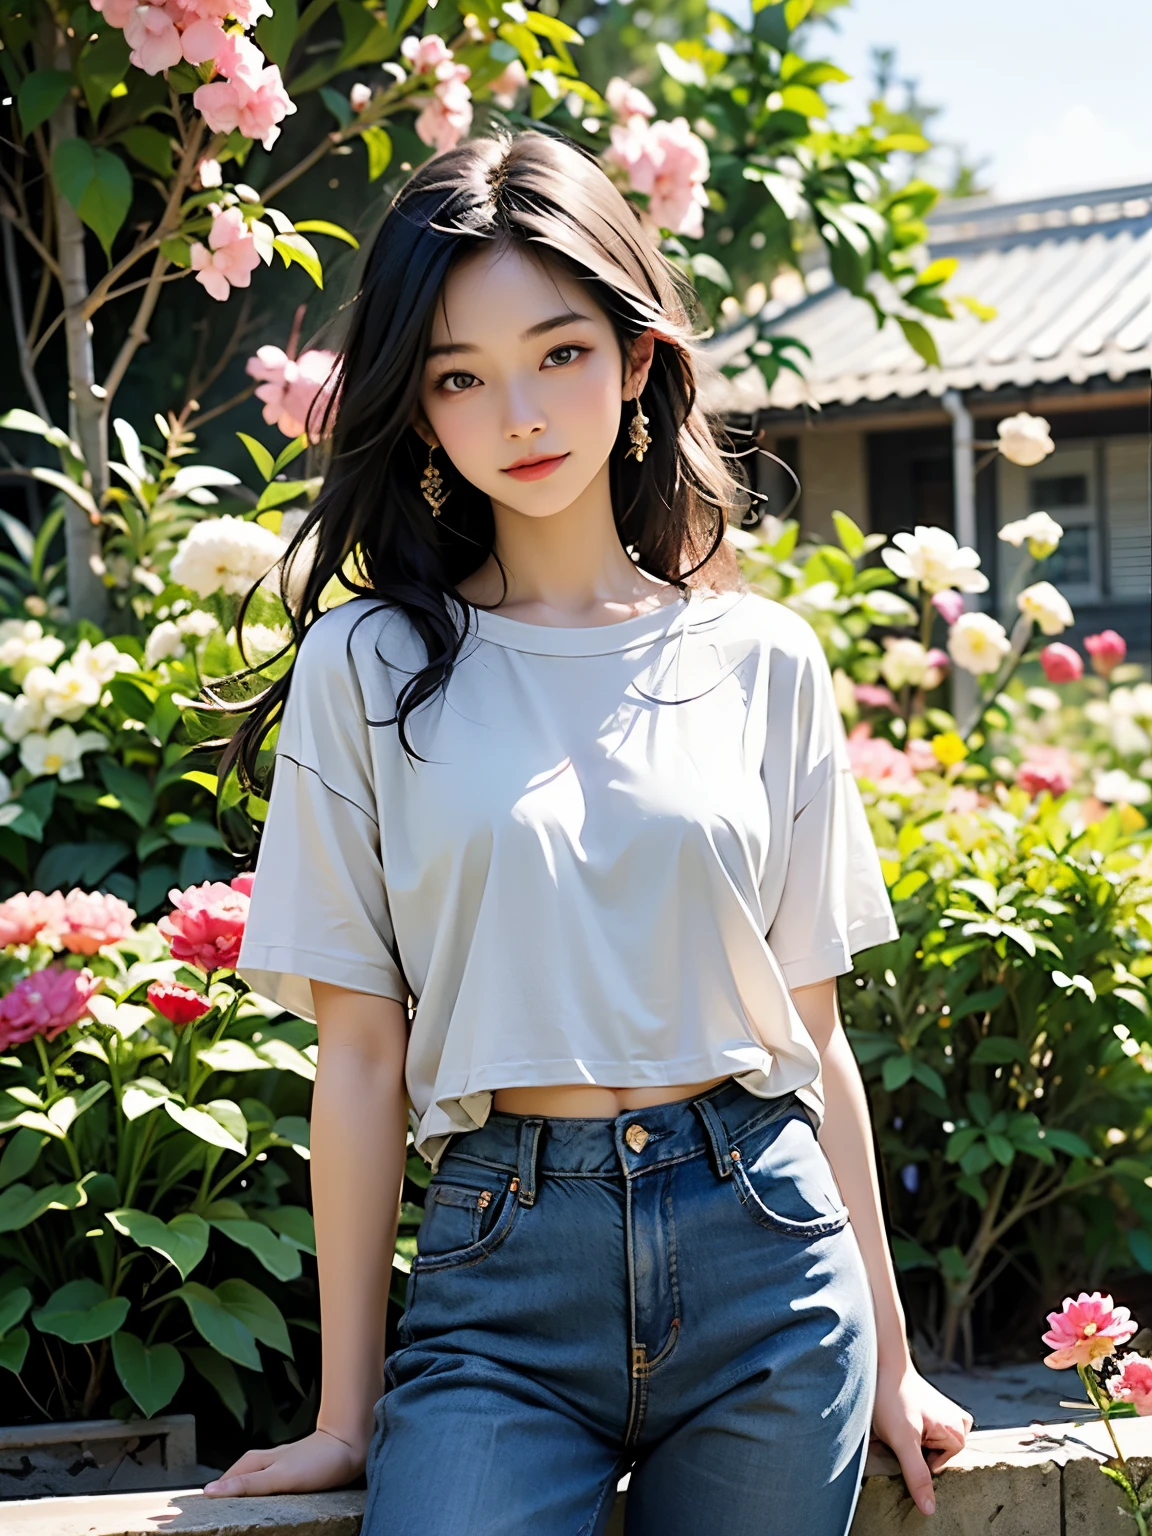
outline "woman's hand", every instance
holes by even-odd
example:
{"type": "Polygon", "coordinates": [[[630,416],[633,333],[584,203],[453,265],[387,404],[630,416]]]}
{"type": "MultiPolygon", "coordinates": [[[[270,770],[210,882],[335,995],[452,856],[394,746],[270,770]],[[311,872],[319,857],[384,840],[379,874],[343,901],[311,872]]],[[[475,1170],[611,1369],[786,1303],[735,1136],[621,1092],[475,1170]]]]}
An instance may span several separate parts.
{"type": "Polygon", "coordinates": [[[320,1429],[302,1439],[268,1449],[248,1450],[218,1479],[204,1485],[203,1493],[211,1497],[230,1497],[318,1491],[345,1486],[365,1471],[367,1448],[354,1446],[320,1429]]]}
{"type": "Polygon", "coordinates": [[[879,1368],[872,1431],[897,1457],[910,1496],[924,1514],[932,1514],[935,1508],[932,1475],[963,1447],[974,1422],[973,1416],[921,1377],[909,1360],[894,1366],[879,1368]]]}

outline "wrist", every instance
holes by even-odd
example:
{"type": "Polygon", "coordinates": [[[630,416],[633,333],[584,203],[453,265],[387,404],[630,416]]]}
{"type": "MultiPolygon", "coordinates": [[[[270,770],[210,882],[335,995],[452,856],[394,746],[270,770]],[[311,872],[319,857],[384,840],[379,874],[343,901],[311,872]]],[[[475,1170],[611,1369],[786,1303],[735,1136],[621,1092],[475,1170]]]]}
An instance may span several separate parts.
{"type": "Polygon", "coordinates": [[[322,1422],[323,1415],[317,1420],[316,1431],[345,1445],[355,1460],[362,1466],[366,1461],[368,1447],[374,1431],[374,1423],[369,1423],[367,1426],[322,1422]]]}

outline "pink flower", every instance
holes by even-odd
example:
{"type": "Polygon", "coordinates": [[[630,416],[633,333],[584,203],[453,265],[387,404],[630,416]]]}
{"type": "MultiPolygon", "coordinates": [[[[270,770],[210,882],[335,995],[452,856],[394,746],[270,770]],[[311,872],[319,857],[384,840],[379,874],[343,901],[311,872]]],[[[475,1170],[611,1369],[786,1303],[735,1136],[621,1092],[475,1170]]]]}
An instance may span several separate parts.
{"type": "Polygon", "coordinates": [[[1075,778],[1075,764],[1066,749],[1056,746],[1035,745],[1029,748],[1024,760],[1017,770],[1016,784],[1034,797],[1046,790],[1054,797],[1064,794],[1071,788],[1075,778]]]}
{"type": "Polygon", "coordinates": [[[181,35],[181,45],[184,58],[190,63],[199,64],[214,61],[225,45],[227,36],[218,21],[210,19],[197,19],[184,29],[181,35]]]}
{"type": "Polygon", "coordinates": [[[102,947],[119,942],[131,932],[136,912],[121,899],[113,895],[95,892],[91,893],[75,888],[65,897],[59,935],[64,948],[71,952],[88,956],[96,954],[102,947]]]}
{"type": "Polygon", "coordinates": [[[920,737],[916,737],[909,740],[905,748],[904,753],[915,772],[930,771],[938,771],[941,765],[928,741],[920,737]]]}
{"type": "Polygon", "coordinates": [[[147,1000],[160,1015],[179,1028],[197,1020],[209,1011],[212,1005],[208,999],[193,989],[174,982],[154,982],[146,991],[147,1000]]]}
{"type": "Polygon", "coordinates": [[[853,771],[857,779],[866,779],[879,786],[910,782],[914,777],[913,766],[905,754],[883,738],[872,738],[870,726],[866,722],[856,726],[847,738],[848,757],[853,771]]]}
{"type": "Polygon", "coordinates": [[[508,111],[514,106],[517,94],[529,81],[523,65],[519,59],[513,59],[496,78],[489,82],[489,87],[493,100],[508,111]]]}
{"type": "Polygon", "coordinates": [[[440,36],[432,34],[421,38],[410,35],[404,38],[401,44],[401,53],[408,62],[412,73],[424,73],[436,70],[439,65],[453,60],[453,53],[440,36]]]}
{"type": "Polygon", "coordinates": [[[124,36],[131,50],[129,57],[131,63],[151,76],[175,66],[183,58],[181,37],[173,19],[163,5],[141,4],[134,7],[124,26],[124,36]]]}
{"type": "Polygon", "coordinates": [[[233,881],[230,886],[220,882],[206,882],[183,891],[172,889],[168,896],[177,910],[160,920],[157,926],[169,943],[173,957],[209,973],[222,968],[233,969],[238,958],[249,906],[249,896],[233,881]]]}
{"type": "Polygon", "coordinates": [[[931,599],[932,605],[950,628],[956,622],[965,610],[965,601],[963,595],[959,592],[951,589],[947,589],[934,594],[931,599]]]}
{"type": "Polygon", "coordinates": [[[978,808],[982,802],[981,797],[977,791],[969,786],[953,785],[949,790],[945,800],[944,810],[949,813],[969,814],[978,808]]]}
{"type": "Polygon", "coordinates": [[[215,60],[218,71],[227,78],[200,86],[193,95],[193,103],[213,132],[229,133],[238,129],[248,138],[260,141],[266,150],[272,147],[280,133],[278,123],[298,109],[286,93],[278,66],[267,64],[259,50],[246,39],[229,33],[215,60]]]}
{"type": "Polygon", "coordinates": [[[1053,1347],[1053,1353],[1044,1357],[1044,1363],[1055,1369],[1086,1365],[1113,1352],[1116,1346],[1123,1343],[1137,1331],[1137,1324],[1131,1320],[1128,1307],[1113,1307],[1113,1299],[1098,1292],[1089,1293],[1081,1292],[1077,1299],[1065,1298],[1062,1311],[1048,1313],[1050,1331],[1042,1334],[1042,1341],[1053,1347]]]}
{"type": "Polygon", "coordinates": [[[213,298],[222,301],[227,299],[232,287],[250,287],[251,273],[261,263],[253,226],[249,225],[238,206],[216,212],[208,238],[208,248],[196,241],[191,248],[191,261],[198,280],[213,298]]]}
{"type": "Polygon", "coordinates": [[[895,711],[898,707],[896,698],[888,687],[880,684],[856,684],[853,690],[855,699],[858,703],[867,707],[883,708],[895,711]]]}
{"type": "Polygon", "coordinates": [[[0,947],[32,944],[43,935],[43,942],[51,942],[63,920],[63,897],[58,893],[45,894],[38,891],[19,893],[0,903],[0,947]]]}
{"type": "Polygon", "coordinates": [[[246,897],[250,898],[255,878],[255,871],[247,871],[234,878],[230,883],[231,888],[246,897]]]}
{"type": "Polygon", "coordinates": [[[646,120],[655,117],[657,109],[648,97],[638,88],[622,77],[616,76],[609,81],[604,93],[605,98],[615,114],[622,122],[637,114],[646,120]]]}
{"type": "Polygon", "coordinates": [[[369,86],[361,83],[355,83],[351,88],[349,94],[349,104],[354,113],[360,113],[368,106],[372,98],[372,91],[369,86]]]}
{"type": "Polygon", "coordinates": [[[1073,648],[1061,642],[1054,642],[1044,647],[1039,657],[1046,679],[1053,683],[1065,683],[1079,680],[1083,674],[1083,664],[1079,653],[1073,648]]]}
{"type": "Polygon", "coordinates": [[[925,657],[925,673],[923,686],[927,691],[936,688],[943,681],[951,666],[951,661],[946,651],[937,646],[928,650],[925,657]]]}
{"type": "Polygon", "coordinates": [[[119,29],[124,29],[135,8],[136,0],[94,0],[93,8],[103,15],[106,21],[112,26],[119,29]]]}
{"type": "Polygon", "coordinates": [[[661,228],[697,239],[703,235],[702,209],[709,205],[704,185],[711,171],[707,148],[682,115],[669,122],[660,120],[651,123],[636,113],[623,124],[616,124],[610,129],[611,142],[602,159],[626,170],[631,190],[649,195],[648,214],[661,228]]]}
{"type": "Polygon", "coordinates": [[[1090,656],[1094,670],[1103,677],[1108,677],[1115,667],[1124,661],[1127,651],[1126,642],[1116,631],[1108,629],[1098,634],[1085,637],[1084,645],[1090,656]]]}
{"type": "Polygon", "coordinates": [[[424,143],[434,146],[439,154],[452,149],[469,130],[473,115],[471,92],[465,82],[471,74],[470,67],[461,64],[443,63],[436,67],[437,82],[432,95],[418,116],[414,125],[418,136],[424,143]]]}
{"type": "Polygon", "coordinates": [[[75,970],[53,965],[25,977],[17,983],[0,1002],[0,1050],[24,1043],[40,1033],[50,1042],[87,1012],[89,999],[102,983],[89,969],[75,970]]]}
{"type": "Polygon", "coordinates": [[[1109,1378],[1108,1386],[1112,1397],[1116,1400],[1132,1403],[1136,1407],[1138,1416],[1152,1415],[1152,1361],[1134,1352],[1122,1358],[1120,1375],[1109,1378]]]}
{"type": "Polygon", "coordinates": [[[332,372],[337,359],[335,353],[318,349],[307,351],[297,360],[290,359],[279,347],[261,346],[255,356],[247,361],[246,372],[261,382],[255,393],[264,403],[263,417],[266,423],[277,426],[288,437],[295,438],[304,432],[311,411],[313,427],[318,427],[335,383],[332,372]]]}

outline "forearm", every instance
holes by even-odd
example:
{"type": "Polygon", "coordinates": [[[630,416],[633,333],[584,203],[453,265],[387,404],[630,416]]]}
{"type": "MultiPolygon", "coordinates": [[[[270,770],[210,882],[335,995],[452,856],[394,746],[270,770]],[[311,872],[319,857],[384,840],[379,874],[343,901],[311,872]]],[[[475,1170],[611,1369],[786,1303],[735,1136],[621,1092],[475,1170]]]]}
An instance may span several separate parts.
{"type": "Polygon", "coordinates": [[[825,1114],[819,1138],[850,1212],[852,1226],[867,1271],[874,1302],[880,1366],[902,1369],[909,1359],[905,1321],[884,1225],[869,1106],[856,1060],[839,1016],[835,979],[793,990],[793,1002],[821,1055],[825,1114]]]}
{"type": "Polygon", "coordinates": [[[373,1429],[373,1407],[382,1392],[386,1314],[406,1150],[407,1112],[403,1070],[404,1012],[398,1003],[313,984],[321,1037],[311,1119],[311,1177],[319,1275],[323,1386],[316,1426],[366,1453],[373,1429]]]}
{"type": "Polygon", "coordinates": [[[880,1366],[901,1368],[909,1359],[905,1321],[883,1219],[868,1102],[856,1060],[842,1028],[836,1028],[821,1057],[826,1112],[819,1138],[849,1209],[853,1229],[865,1264],[874,1300],[880,1366]]]}

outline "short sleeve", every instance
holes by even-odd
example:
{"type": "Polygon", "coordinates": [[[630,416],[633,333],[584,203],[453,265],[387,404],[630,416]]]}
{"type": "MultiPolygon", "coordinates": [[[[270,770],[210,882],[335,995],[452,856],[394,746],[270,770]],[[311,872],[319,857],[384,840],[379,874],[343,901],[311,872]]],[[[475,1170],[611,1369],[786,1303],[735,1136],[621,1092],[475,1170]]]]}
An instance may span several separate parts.
{"type": "Polygon", "coordinates": [[[790,988],[807,985],[852,971],[854,953],[898,937],[898,931],[862,798],[848,759],[847,747],[828,663],[814,633],[805,625],[811,636],[797,667],[792,705],[793,745],[791,814],[785,835],[788,848],[782,891],[767,938],[790,988]]]}
{"type": "Polygon", "coordinates": [[[259,850],[246,927],[237,967],[240,976],[257,992],[302,1018],[314,1019],[311,979],[405,1002],[408,994],[394,939],[384,875],[366,713],[347,644],[347,624],[335,623],[335,613],[317,621],[301,642],[281,720],[269,805],[259,850]]]}

